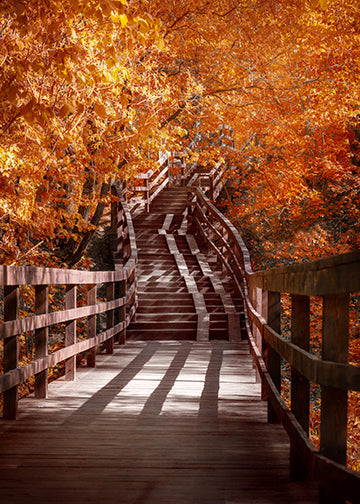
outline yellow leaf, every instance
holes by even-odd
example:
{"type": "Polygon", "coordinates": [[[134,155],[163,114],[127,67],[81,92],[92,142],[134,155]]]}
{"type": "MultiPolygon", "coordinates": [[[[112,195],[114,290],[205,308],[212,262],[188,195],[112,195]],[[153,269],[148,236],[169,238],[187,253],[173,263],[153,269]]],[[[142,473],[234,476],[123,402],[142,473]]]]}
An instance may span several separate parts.
{"type": "Polygon", "coordinates": [[[16,102],[18,91],[17,87],[13,86],[10,86],[5,89],[5,95],[6,95],[8,100],[12,103],[16,102]]]}
{"type": "Polygon", "coordinates": [[[61,119],[62,118],[66,118],[70,113],[74,114],[76,111],[76,110],[72,104],[65,102],[63,106],[61,108],[58,113],[61,119]]]}
{"type": "Polygon", "coordinates": [[[325,10],[327,8],[328,4],[328,0],[319,0],[320,7],[325,10]]]}
{"type": "Polygon", "coordinates": [[[108,115],[105,108],[103,104],[99,102],[96,102],[94,108],[95,113],[100,117],[104,119],[105,119],[109,116],[108,115]]]}
{"type": "Polygon", "coordinates": [[[126,14],[115,14],[113,11],[111,14],[111,20],[114,22],[119,22],[121,23],[121,27],[124,28],[127,26],[128,22],[128,18],[126,14]]]}
{"type": "Polygon", "coordinates": [[[82,104],[78,104],[77,109],[77,113],[81,115],[85,110],[85,106],[82,104]]]}
{"type": "Polygon", "coordinates": [[[139,29],[142,34],[147,34],[150,30],[150,28],[148,24],[145,20],[141,19],[139,19],[139,29]]]}

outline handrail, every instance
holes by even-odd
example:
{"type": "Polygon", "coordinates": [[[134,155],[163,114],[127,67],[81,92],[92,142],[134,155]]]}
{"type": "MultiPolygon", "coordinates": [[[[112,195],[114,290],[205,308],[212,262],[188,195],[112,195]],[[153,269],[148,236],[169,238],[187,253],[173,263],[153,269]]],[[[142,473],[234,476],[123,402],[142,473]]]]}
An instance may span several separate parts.
{"type": "Polygon", "coordinates": [[[189,206],[188,219],[191,233],[200,235],[215,252],[231,277],[245,302],[245,320],[252,354],[262,382],[262,396],[268,400],[268,421],[281,421],[290,437],[291,449],[290,471],[293,479],[301,479],[307,475],[320,483],[320,503],[330,502],[343,503],[345,499],[353,503],[360,502],[360,474],[346,467],[347,390],[360,391],[360,368],[347,363],[349,312],[349,294],[360,292],[360,251],[353,252],[312,262],[293,265],[253,273],[249,253],[237,229],[208,199],[199,188],[191,187],[189,191],[189,206]],[[323,296],[323,341],[322,360],[309,352],[309,296],[323,296]],[[309,381],[321,384],[322,395],[321,414],[321,436],[320,453],[308,438],[309,424],[309,381]],[[280,294],[291,294],[292,301],[291,342],[280,335],[280,294]],[[286,360],[291,366],[291,410],[287,407],[280,393],[280,358],[286,360]]]}
{"type": "Polygon", "coordinates": [[[149,212],[151,203],[154,199],[169,183],[169,157],[167,153],[159,153],[158,166],[154,169],[149,170],[145,173],[136,175],[136,180],[144,180],[144,185],[133,185],[130,190],[134,195],[131,199],[134,204],[133,210],[144,203],[146,212],[149,212]],[[143,199],[137,202],[136,194],[141,193],[143,199]]]}
{"type": "Polygon", "coordinates": [[[0,324],[0,338],[4,343],[3,373],[0,377],[0,392],[4,393],[3,417],[7,419],[15,419],[18,411],[18,388],[21,382],[35,375],[35,397],[42,398],[47,396],[49,368],[65,360],[65,380],[74,380],[76,373],[76,357],[79,353],[87,352],[87,366],[95,367],[96,347],[105,342],[106,353],[112,353],[115,336],[121,344],[125,339],[125,332],[135,312],[136,306],[136,290],[135,273],[137,254],[134,232],[130,213],[118,187],[113,186],[112,191],[115,197],[112,206],[112,224],[115,235],[114,257],[115,271],[89,271],[23,266],[0,266],[0,282],[4,289],[4,322],[0,324]],[[21,305],[20,286],[28,286],[35,294],[34,313],[24,318],[19,318],[19,309],[21,305]],[[64,347],[48,355],[49,328],[55,328],[59,324],[65,324],[64,347]],[[27,364],[19,365],[19,340],[22,333],[28,342],[33,336],[35,340],[34,358],[27,364]],[[49,286],[56,286],[64,291],[63,300],[58,302],[64,309],[49,310],[49,286]],[[87,318],[86,329],[87,339],[77,341],[76,332],[77,322],[87,318]],[[87,290],[87,300],[81,299],[84,306],[79,306],[78,292],[79,288],[87,290]],[[106,300],[99,299],[97,292],[103,286],[106,300]],[[107,318],[102,322],[101,327],[97,328],[97,316],[102,315],[107,318]]]}

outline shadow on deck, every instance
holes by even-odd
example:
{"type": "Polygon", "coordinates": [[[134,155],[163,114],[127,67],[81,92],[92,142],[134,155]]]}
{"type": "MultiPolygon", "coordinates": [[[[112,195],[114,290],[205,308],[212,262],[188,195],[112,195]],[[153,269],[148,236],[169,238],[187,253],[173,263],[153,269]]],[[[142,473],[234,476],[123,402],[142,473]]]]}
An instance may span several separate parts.
{"type": "Polygon", "coordinates": [[[0,490],[2,503],[54,503],[185,504],[316,503],[317,489],[314,483],[288,481],[289,445],[282,426],[267,423],[266,404],[260,397],[260,385],[256,380],[247,342],[135,341],[116,348],[113,355],[99,355],[96,369],[81,368],[76,383],[62,380],[52,383],[49,388],[49,397],[46,401],[29,398],[23,400],[17,422],[3,421],[0,425],[2,440],[0,455],[0,490]]]}

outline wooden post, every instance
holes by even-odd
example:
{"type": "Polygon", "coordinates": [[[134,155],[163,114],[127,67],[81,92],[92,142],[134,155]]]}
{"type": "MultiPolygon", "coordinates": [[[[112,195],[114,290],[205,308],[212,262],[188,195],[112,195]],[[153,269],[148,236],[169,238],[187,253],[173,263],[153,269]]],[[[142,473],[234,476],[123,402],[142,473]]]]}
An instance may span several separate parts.
{"type": "MultiPolygon", "coordinates": [[[[87,334],[88,340],[96,336],[96,315],[89,315],[87,321],[87,334]]],[[[90,285],[88,293],[88,305],[90,306],[96,304],[97,292],[97,285],[90,285]]],[[[88,351],[87,356],[87,367],[95,367],[96,361],[96,347],[94,347],[88,351]]]]}
{"type": "MultiPolygon", "coordinates": [[[[48,285],[35,285],[35,315],[48,314],[48,285]]],[[[44,357],[48,355],[48,326],[40,329],[35,329],[35,359],[44,357]]],[[[35,375],[35,398],[46,398],[48,391],[48,368],[35,375]]]]}
{"type": "MultiPolygon", "coordinates": [[[[118,283],[119,289],[119,297],[125,297],[127,293],[127,288],[126,281],[124,280],[118,283]]],[[[126,319],[126,302],[124,305],[119,308],[119,322],[124,322],[126,319]]],[[[119,333],[118,340],[119,344],[125,344],[126,340],[126,328],[125,328],[119,333]]]]}
{"type": "MultiPolygon", "coordinates": [[[[16,320],[18,318],[19,302],[19,287],[17,286],[4,286],[4,321],[16,320]]],[[[12,370],[18,368],[19,352],[19,336],[15,335],[4,339],[4,373],[12,370]]],[[[18,387],[17,385],[4,392],[3,419],[16,419],[18,408],[18,387]]]]}
{"type": "MultiPolygon", "coordinates": [[[[65,302],[66,306],[66,310],[76,308],[77,302],[77,287],[74,285],[67,285],[66,288],[65,302]]],[[[73,320],[66,323],[65,342],[65,346],[69,346],[76,343],[76,320],[73,320]]],[[[76,356],[73,356],[65,361],[65,381],[74,381],[76,378],[76,356]]]]}
{"type": "MultiPolygon", "coordinates": [[[[301,348],[307,351],[309,350],[310,304],[309,296],[292,295],[292,301],[291,324],[291,341],[301,348]]],[[[291,368],[291,409],[307,435],[309,431],[309,416],[310,394],[310,387],[309,380],[295,370],[291,368]]],[[[307,474],[303,463],[293,443],[291,443],[290,456],[290,476],[292,480],[301,480],[306,478],[307,474]]]]}
{"type": "MultiPolygon", "coordinates": [[[[326,386],[321,386],[321,416],[320,439],[320,452],[324,455],[332,459],[341,464],[346,465],[347,412],[347,390],[344,390],[326,386]]],[[[324,296],[323,303],[323,332],[322,359],[339,363],[348,363],[349,319],[349,293],[342,294],[332,294],[324,296]]],[[[320,486],[319,497],[320,504],[345,504],[345,500],[327,492],[326,488],[320,486]]]]}
{"type": "MultiPolygon", "coordinates": [[[[116,201],[112,201],[111,204],[111,232],[112,240],[111,245],[112,251],[117,251],[118,247],[118,224],[119,226],[118,220],[119,222],[118,213],[118,202],[116,201]]],[[[111,191],[113,196],[117,196],[116,187],[112,185],[111,191]]]]}
{"type": "Polygon", "coordinates": [[[214,200],[214,175],[215,174],[211,173],[209,175],[209,198],[210,200],[214,200]]]}
{"type": "MultiPolygon", "coordinates": [[[[261,315],[266,319],[267,319],[268,309],[268,295],[267,291],[262,291],[261,289],[261,315]]],[[[261,347],[259,348],[263,357],[263,358],[266,363],[266,343],[263,337],[261,339],[261,347]]],[[[264,380],[262,381],[261,394],[261,399],[265,401],[266,400],[268,399],[268,395],[264,384],[264,380]]]]}
{"type": "MultiPolygon", "coordinates": [[[[251,290],[251,298],[253,306],[258,313],[263,314],[262,291],[259,287],[253,287],[251,290]]],[[[262,338],[261,333],[258,327],[253,323],[252,329],[252,333],[256,343],[256,345],[260,352],[262,352],[262,338]]],[[[256,378],[256,382],[258,383],[261,381],[261,377],[257,367],[255,364],[256,378]]],[[[263,387],[262,389],[262,396],[263,394],[263,387]]]]}
{"type": "Polygon", "coordinates": [[[145,181],[145,192],[144,190],[145,204],[146,212],[149,213],[150,211],[150,191],[149,178],[146,178],[145,181]]]}
{"type": "MultiPolygon", "coordinates": [[[[111,301],[114,299],[115,295],[115,286],[114,282],[110,282],[106,284],[106,293],[107,301],[111,301]]],[[[114,325],[114,310],[108,310],[106,313],[106,329],[111,329],[114,325]]],[[[105,346],[107,355],[108,354],[113,354],[114,350],[114,337],[109,338],[111,339],[106,340],[105,346]]]]}
{"type": "MultiPolygon", "coordinates": [[[[280,298],[280,294],[275,292],[268,292],[267,297],[267,324],[278,333],[280,333],[280,313],[281,307],[280,298]]],[[[276,387],[280,391],[281,389],[281,379],[280,356],[268,345],[266,345],[266,362],[269,373],[276,387]]],[[[279,420],[273,407],[270,400],[268,400],[268,423],[278,423],[279,420]]]]}

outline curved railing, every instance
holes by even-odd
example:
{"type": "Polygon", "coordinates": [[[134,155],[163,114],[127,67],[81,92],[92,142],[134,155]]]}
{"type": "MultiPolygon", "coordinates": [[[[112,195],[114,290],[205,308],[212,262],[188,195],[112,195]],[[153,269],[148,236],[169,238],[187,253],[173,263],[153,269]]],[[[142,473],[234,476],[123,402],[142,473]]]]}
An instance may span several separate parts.
{"type": "Polygon", "coordinates": [[[83,352],[87,352],[87,365],[91,367],[95,366],[96,352],[98,346],[104,343],[107,353],[113,353],[114,338],[118,338],[120,343],[124,341],[126,328],[135,312],[136,304],[136,292],[135,271],[137,255],[134,231],[129,211],[119,189],[114,186],[113,193],[116,197],[112,207],[112,224],[115,231],[114,250],[115,271],[89,271],[20,266],[21,267],[0,266],[0,283],[3,287],[4,301],[4,321],[0,325],[0,337],[3,341],[3,373],[0,377],[0,392],[3,392],[3,417],[9,419],[16,418],[18,407],[18,386],[27,379],[35,375],[35,396],[41,398],[46,397],[47,393],[49,368],[65,361],[65,380],[74,380],[76,371],[76,356],[83,352]],[[48,355],[49,330],[58,331],[62,334],[63,347],[48,355]],[[34,296],[34,306],[26,308],[33,313],[20,319],[19,308],[25,303],[19,292],[24,290],[27,285],[26,298],[34,296]],[[19,365],[19,355],[20,335],[25,346],[34,344],[34,350],[30,351],[29,363],[19,365]],[[56,311],[49,311],[49,288],[56,292],[57,302],[56,311]],[[79,340],[76,335],[78,323],[82,325],[85,339],[79,340]]]}
{"type": "Polygon", "coordinates": [[[347,390],[360,391],[360,367],[348,365],[349,327],[349,294],[360,292],[360,251],[332,257],[328,259],[257,272],[253,272],[248,251],[239,233],[231,223],[205,196],[198,188],[189,188],[190,204],[188,219],[193,233],[200,234],[217,255],[231,276],[238,291],[244,298],[247,331],[252,353],[262,382],[262,396],[268,400],[268,420],[282,422],[290,438],[291,448],[290,472],[294,479],[301,479],[309,476],[320,483],[320,503],[340,504],[347,500],[353,503],[360,502],[360,474],[346,468],[347,390]],[[321,359],[309,352],[310,296],[323,296],[323,314],[322,355],[321,359]],[[309,430],[310,382],[321,385],[321,406],[320,451],[311,443],[308,434],[309,430]],[[280,335],[280,302],[282,293],[290,295],[292,300],[291,319],[291,342],[280,335]],[[280,393],[281,358],[291,365],[291,410],[287,407],[280,393]]]}

